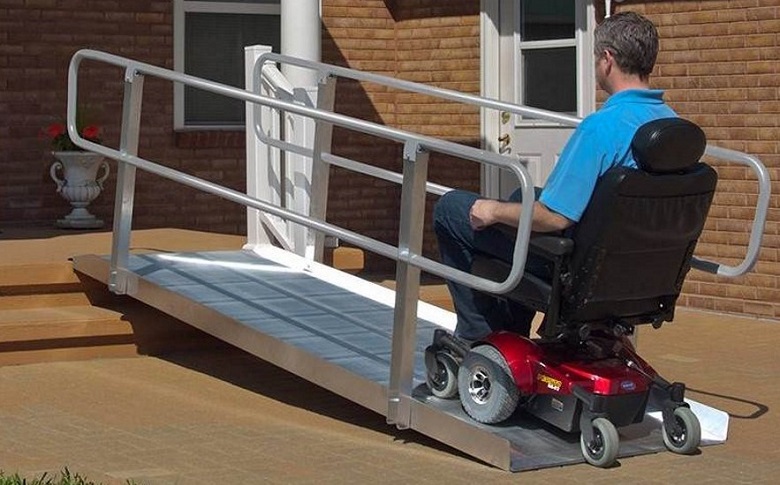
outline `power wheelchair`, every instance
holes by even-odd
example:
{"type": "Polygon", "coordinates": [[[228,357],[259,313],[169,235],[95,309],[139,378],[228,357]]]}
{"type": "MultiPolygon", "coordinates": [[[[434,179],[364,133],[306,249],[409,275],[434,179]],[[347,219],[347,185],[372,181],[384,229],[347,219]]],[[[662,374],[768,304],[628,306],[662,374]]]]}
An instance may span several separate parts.
{"type": "MultiPolygon", "coordinates": [[[[662,404],[662,437],[668,450],[688,455],[699,447],[702,426],[684,400],[685,384],[665,380],[637,354],[631,339],[637,325],[650,324],[655,328],[673,320],[676,302],[689,269],[697,240],[702,232],[717,183],[717,172],[700,161],[706,147],[705,133],[696,125],[678,117],[650,121],[636,132],[631,148],[639,169],[621,167],[610,169],[599,181],[583,217],[568,237],[532,234],[528,250],[549,260],[552,275],[549,281],[526,273],[517,287],[505,296],[545,314],[536,339],[507,332],[496,332],[477,342],[467,343],[442,330],[437,330],[425,356],[428,388],[439,398],[459,398],[466,413],[477,421],[488,424],[501,423],[519,408],[565,431],[580,432],[581,451],[588,464],[607,468],[616,462],[619,444],[618,428],[642,421],[652,391],[662,404]]],[[[471,271],[481,276],[505,279],[510,267],[505,262],[478,255],[471,271]]]]}

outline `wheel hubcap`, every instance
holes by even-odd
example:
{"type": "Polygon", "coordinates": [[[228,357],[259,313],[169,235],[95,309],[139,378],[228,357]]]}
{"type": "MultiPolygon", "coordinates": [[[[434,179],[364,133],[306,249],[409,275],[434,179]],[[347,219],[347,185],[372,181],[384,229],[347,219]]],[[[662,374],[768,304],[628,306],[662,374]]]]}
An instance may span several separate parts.
{"type": "Polygon", "coordinates": [[[441,390],[445,387],[447,378],[447,372],[445,367],[442,363],[437,363],[437,367],[436,372],[433,378],[433,383],[437,390],[441,390]]]}
{"type": "Polygon", "coordinates": [[[679,418],[675,417],[676,424],[675,428],[670,435],[671,441],[676,445],[680,445],[684,443],[686,438],[686,431],[684,422],[679,418]]]}
{"type": "Polygon", "coordinates": [[[587,446],[592,456],[596,457],[600,457],[604,450],[604,445],[603,438],[600,432],[596,429],[594,429],[594,435],[593,440],[590,441],[587,446]]]}
{"type": "Polygon", "coordinates": [[[484,404],[489,400],[491,388],[490,378],[484,368],[478,367],[472,373],[468,388],[469,394],[474,402],[478,404],[484,404]]]}

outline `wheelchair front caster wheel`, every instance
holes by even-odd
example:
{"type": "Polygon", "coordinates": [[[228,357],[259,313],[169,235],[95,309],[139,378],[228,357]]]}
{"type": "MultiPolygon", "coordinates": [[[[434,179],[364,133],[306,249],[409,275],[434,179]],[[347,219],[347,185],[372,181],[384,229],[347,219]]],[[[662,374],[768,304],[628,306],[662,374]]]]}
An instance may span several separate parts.
{"type": "Polygon", "coordinates": [[[619,446],[619,438],[617,430],[613,424],[607,418],[596,418],[591,422],[593,429],[592,440],[587,443],[583,433],[580,438],[581,449],[583,456],[588,463],[596,467],[605,468],[612,466],[615,462],[617,458],[619,446]]]}
{"type": "Polygon", "coordinates": [[[699,420],[690,408],[686,407],[679,407],[674,410],[673,417],[674,423],[664,423],[662,431],[664,444],[670,451],[680,454],[689,454],[693,452],[698,448],[701,438],[701,428],[699,420]]]}
{"type": "Polygon", "coordinates": [[[445,351],[435,352],[433,365],[427,369],[426,380],[427,385],[433,395],[439,398],[446,399],[452,399],[458,395],[458,382],[457,375],[459,366],[455,358],[445,351]]]}

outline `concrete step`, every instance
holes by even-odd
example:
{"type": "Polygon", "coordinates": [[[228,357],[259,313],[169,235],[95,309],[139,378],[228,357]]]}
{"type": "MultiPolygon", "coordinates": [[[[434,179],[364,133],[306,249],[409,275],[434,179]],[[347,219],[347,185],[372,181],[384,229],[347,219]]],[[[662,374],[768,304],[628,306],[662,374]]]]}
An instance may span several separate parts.
{"type": "Polygon", "coordinates": [[[91,304],[89,297],[83,292],[77,292],[58,293],[47,293],[23,294],[8,296],[0,296],[0,310],[17,310],[31,308],[41,308],[71,306],[82,306],[91,304]]]}
{"type": "Polygon", "coordinates": [[[26,264],[6,264],[0,265],[0,296],[7,296],[29,294],[76,292],[81,291],[81,283],[79,277],[74,273],[71,263],[67,261],[58,263],[26,264]]]}
{"type": "Polygon", "coordinates": [[[114,303],[106,307],[87,305],[77,305],[54,307],[7,309],[0,309],[0,366],[68,360],[80,360],[162,354],[173,351],[220,348],[226,345],[198,330],[139,302],[123,297],[114,297],[114,303]]]}
{"type": "Polygon", "coordinates": [[[69,360],[82,360],[143,355],[156,355],[187,350],[224,348],[226,344],[184,323],[129,297],[115,295],[109,292],[105,284],[74,272],[71,262],[17,263],[6,258],[0,266],[0,366],[69,360]]]}
{"type": "Polygon", "coordinates": [[[132,329],[129,322],[122,320],[123,314],[109,309],[87,305],[40,308],[6,309],[0,310],[0,343],[81,338],[90,336],[123,335],[132,335],[132,329]]]}
{"type": "Polygon", "coordinates": [[[50,362],[79,361],[97,359],[134,357],[139,355],[136,346],[130,343],[104,343],[98,346],[77,346],[69,345],[51,348],[24,348],[15,347],[0,351],[0,367],[18,365],[23,365],[50,362]]]}
{"type": "Polygon", "coordinates": [[[120,312],[89,305],[72,305],[56,307],[5,309],[0,310],[0,365],[14,365],[38,362],[136,355],[137,351],[132,327],[120,312]]]}
{"type": "Polygon", "coordinates": [[[364,266],[364,251],[358,248],[340,246],[336,248],[326,248],[323,259],[323,263],[343,271],[353,273],[363,270],[364,266]]]}
{"type": "MultiPolygon", "coordinates": [[[[109,254],[112,240],[110,232],[56,230],[38,227],[24,228],[4,228],[0,240],[0,365],[22,364],[38,362],[128,356],[143,354],[160,354],[172,351],[221,347],[221,342],[133,299],[111,294],[104,284],[74,272],[69,258],[81,254],[109,254]]],[[[238,249],[245,243],[245,237],[172,229],[133,231],[130,246],[136,251],[180,251],[238,249]]]]}

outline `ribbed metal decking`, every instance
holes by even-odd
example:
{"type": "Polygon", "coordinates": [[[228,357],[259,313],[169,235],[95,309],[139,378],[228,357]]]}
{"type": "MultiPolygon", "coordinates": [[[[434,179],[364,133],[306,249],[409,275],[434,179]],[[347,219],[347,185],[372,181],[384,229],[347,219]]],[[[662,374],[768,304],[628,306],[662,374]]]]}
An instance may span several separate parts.
{"type": "MultiPolygon", "coordinates": [[[[383,415],[387,414],[393,320],[394,291],[319,264],[308,262],[288,252],[269,247],[256,253],[251,251],[229,251],[130,255],[130,295],[195,327],[383,415]]],[[[500,426],[479,425],[464,414],[458,401],[444,401],[431,396],[424,385],[425,373],[423,352],[437,326],[454,326],[454,314],[421,302],[418,311],[414,377],[415,383],[411,408],[411,428],[493,465],[512,471],[549,467],[583,462],[578,434],[567,434],[520,412],[500,426]]],[[[620,430],[620,457],[664,451],[658,418],[657,413],[647,416],[643,422],[620,430]]],[[[724,442],[727,419],[724,413],[698,405],[693,408],[702,422],[703,434],[702,445],[724,442]]],[[[107,284],[109,278],[109,259],[88,254],[74,258],[74,269],[107,284]]]]}

